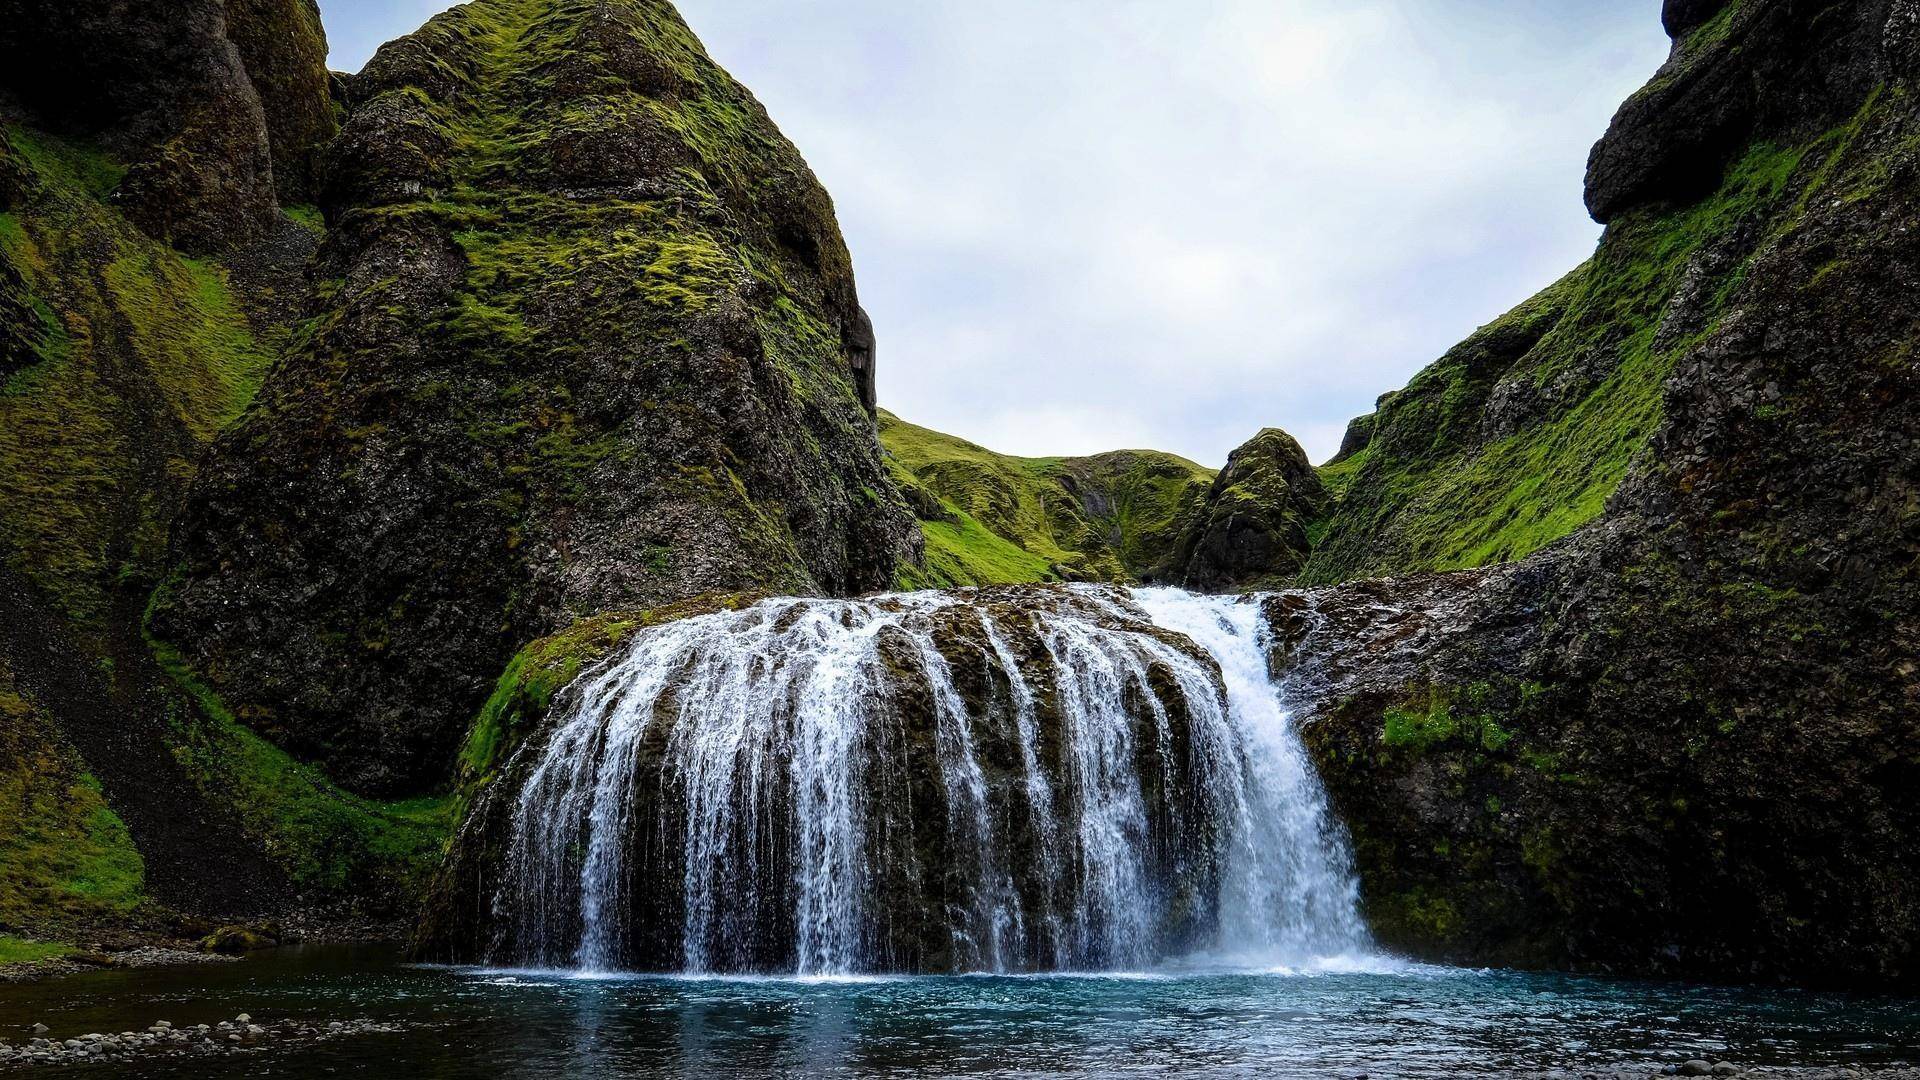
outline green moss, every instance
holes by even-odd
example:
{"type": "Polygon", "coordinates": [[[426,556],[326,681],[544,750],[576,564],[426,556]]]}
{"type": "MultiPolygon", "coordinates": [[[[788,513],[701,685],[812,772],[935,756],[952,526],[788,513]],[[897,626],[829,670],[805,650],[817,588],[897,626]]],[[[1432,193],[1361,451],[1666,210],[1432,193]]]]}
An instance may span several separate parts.
{"type": "Polygon", "coordinates": [[[1661,388],[1676,361],[1715,327],[1745,274],[1743,261],[1733,257],[1707,298],[1697,332],[1655,341],[1661,321],[1692,260],[1701,249],[1738,240],[1745,252],[1795,227],[1812,199],[1828,187],[1869,112],[1888,106],[1878,95],[1852,121],[1817,139],[1791,146],[1757,145],[1728,169],[1719,192],[1693,205],[1636,209],[1611,225],[1592,261],[1475,335],[1426,370],[1380,409],[1368,451],[1322,473],[1341,497],[1331,519],[1313,530],[1319,542],[1302,578],[1312,583],[1473,567],[1518,559],[1544,548],[1598,517],[1661,420],[1661,388]],[[1514,431],[1488,433],[1487,409],[1497,383],[1513,398],[1538,402],[1518,415],[1514,431]]]}
{"type": "Polygon", "coordinates": [[[282,865],[296,884],[326,898],[368,900],[379,907],[400,910],[421,894],[445,847],[453,821],[455,802],[445,795],[385,803],[353,795],[332,784],[319,769],[296,760],[240,723],[215,693],[198,680],[169,646],[154,642],[154,657],[194,706],[175,709],[171,718],[174,755],[211,804],[223,808],[282,865]]]}
{"type": "Polygon", "coordinates": [[[61,929],[111,920],[131,912],[144,900],[144,865],[122,821],[106,803],[97,780],[83,771],[79,758],[60,737],[41,711],[12,685],[12,674],[0,665],[0,924],[61,929]]]}
{"type": "Polygon", "coordinates": [[[1513,718],[1503,725],[1499,718],[1502,711],[1494,699],[1502,696],[1492,684],[1481,682],[1458,688],[1427,686],[1407,702],[1383,710],[1380,743],[1390,751],[1419,755],[1450,743],[1456,748],[1498,754],[1514,742],[1513,718]]]}
{"type": "Polygon", "coordinates": [[[32,940],[0,934],[0,966],[24,964],[63,957],[79,952],[75,947],[64,944],[32,940]]]}
{"type": "Polygon", "coordinates": [[[324,219],[318,207],[311,204],[298,204],[283,207],[282,211],[285,217],[317,236],[326,232],[324,219]]]}

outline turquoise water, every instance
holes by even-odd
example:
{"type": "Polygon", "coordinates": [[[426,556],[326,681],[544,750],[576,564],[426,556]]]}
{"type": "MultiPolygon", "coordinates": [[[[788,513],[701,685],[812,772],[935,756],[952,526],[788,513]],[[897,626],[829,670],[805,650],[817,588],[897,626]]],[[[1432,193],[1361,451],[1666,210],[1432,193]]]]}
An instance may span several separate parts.
{"type": "Polygon", "coordinates": [[[96,974],[0,990],[0,1035],[16,1039],[36,1020],[60,1037],[145,1026],[157,1018],[190,1025],[250,1012],[257,1021],[359,1019],[406,1022],[408,1030],[221,1059],[60,1070],[59,1076],[227,1077],[359,1075],[464,1078],[718,1076],[1082,1076],[1137,1072],[1201,1075],[1431,1077],[1529,1074],[1558,1069],[1643,1069],[1698,1055],[1753,1066],[1876,1065],[1920,1061],[1920,1004],[1905,1000],[1790,991],[1718,988],[1374,963],[1313,973],[1173,971],[1123,975],[869,979],[838,981],[642,978],[581,979],[552,974],[406,966],[390,948],[332,948],[276,951],[236,964],[96,974]]]}

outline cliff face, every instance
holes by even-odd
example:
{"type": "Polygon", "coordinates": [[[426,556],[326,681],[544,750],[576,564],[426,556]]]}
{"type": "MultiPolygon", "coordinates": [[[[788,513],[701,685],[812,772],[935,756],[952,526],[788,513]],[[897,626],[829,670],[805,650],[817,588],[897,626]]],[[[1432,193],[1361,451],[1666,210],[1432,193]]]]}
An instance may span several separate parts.
{"type": "Polygon", "coordinates": [[[352,110],[327,161],[321,197],[332,230],[317,262],[317,298],[300,340],[244,422],[221,441],[177,530],[179,575],[154,621],[244,719],[363,791],[421,791],[444,777],[457,739],[517,646],[597,610],[649,607],[717,589],[846,594],[884,588],[919,559],[920,537],[882,465],[869,411],[874,345],[827,195],[752,97],[709,60],[670,5],[656,0],[480,0],[388,45],[348,84],[352,110]]]}
{"type": "Polygon", "coordinates": [[[1919,312],[1910,287],[1920,269],[1920,127],[1908,74],[1911,4],[1746,2],[1682,18],[1675,60],[1622,112],[1596,154],[1591,202],[1612,221],[1594,262],[1459,348],[1386,404],[1312,575],[1485,562],[1571,536],[1515,565],[1438,578],[1342,586],[1274,600],[1278,663],[1295,673],[1308,737],[1354,835],[1374,925],[1387,941],[1434,956],[1744,978],[1911,983],[1920,911],[1913,889],[1920,822],[1909,793],[1920,774],[1920,505],[1919,312]]]}
{"type": "Polygon", "coordinates": [[[1677,34],[1672,57],[1648,86],[1628,101],[1591,157],[1587,202],[1609,227],[1592,260],[1454,349],[1381,405],[1327,479],[1346,490],[1303,576],[1312,583],[1479,566],[1523,558],[1601,518],[1632,463],[1663,423],[1661,384],[1732,312],[1733,287],[1783,236],[1799,230],[1814,197],[1848,197],[1823,166],[1841,152],[1886,154],[1857,144],[1865,121],[1901,106],[1888,96],[1911,65],[1912,12],[1902,3],[1672,3],[1667,18],[1677,34]]]}

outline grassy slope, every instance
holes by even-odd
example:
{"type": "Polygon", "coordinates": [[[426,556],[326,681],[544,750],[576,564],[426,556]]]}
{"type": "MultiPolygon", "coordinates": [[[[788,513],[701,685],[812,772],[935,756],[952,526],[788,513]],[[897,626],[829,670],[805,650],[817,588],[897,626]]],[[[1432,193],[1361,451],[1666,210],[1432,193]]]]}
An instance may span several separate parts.
{"type": "Polygon", "coordinates": [[[1744,273],[1744,255],[1711,268],[1708,282],[1686,282],[1690,259],[1713,244],[1751,253],[1771,233],[1786,228],[1826,181],[1829,168],[1860,130],[1864,115],[1800,146],[1758,145],[1729,168],[1719,191],[1697,204],[1678,208],[1656,206],[1631,211],[1610,227],[1591,261],[1474,336],[1420,374],[1380,411],[1369,450],[1324,474],[1329,486],[1344,492],[1302,577],[1312,583],[1480,566],[1525,557],[1595,519],[1660,421],[1661,385],[1677,359],[1701,340],[1723,314],[1725,300],[1744,273]],[[1500,382],[1550,402],[1508,434],[1487,431],[1487,402],[1500,382]],[[1659,338],[1660,320],[1683,285],[1703,298],[1706,316],[1698,332],[1659,338]],[[1577,393],[1555,398],[1569,384],[1577,393]]]}
{"type": "MultiPolygon", "coordinates": [[[[22,274],[40,318],[38,360],[0,385],[0,557],[55,604],[85,641],[101,642],[116,594],[140,593],[158,572],[170,516],[203,448],[249,406],[273,354],[254,338],[220,266],[186,258],[127,224],[108,201],[122,170],[98,150],[12,127],[3,152],[33,177],[30,197],[0,217],[0,254],[22,274]]],[[[169,705],[174,754],[213,805],[262,839],[298,883],[319,895],[401,888],[445,839],[447,800],[389,806],[353,798],[235,722],[217,701],[184,680],[185,696],[169,705]]],[[[128,914],[141,903],[142,861],[126,830],[48,715],[13,689],[9,672],[0,701],[0,924],[68,927],[128,914]]],[[[102,679],[116,678],[101,646],[102,679]]]]}
{"type": "MultiPolygon", "coordinates": [[[[39,934],[60,934],[83,924],[127,916],[142,900],[144,867],[123,823],[106,804],[99,786],[39,707],[15,687],[12,673],[0,660],[0,928],[23,929],[39,934]]],[[[7,962],[4,948],[0,948],[0,962],[7,962]]]]}
{"type": "Polygon", "coordinates": [[[913,425],[883,411],[880,416],[882,445],[895,478],[917,508],[927,543],[927,574],[907,573],[901,583],[908,588],[1024,583],[1064,579],[1131,580],[1150,572],[1169,550],[1181,511],[1212,481],[1212,473],[1182,458],[1151,451],[1124,451],[1087,458],[1020,458],[996,453],[960,439],[913,425]],[[1101,512],[1093,513],[1076,491],[1094,496],[1101,512]]]}
{"type": "Polygon", "coordinates": [[[185,258],[133,229],[106,201],[122,172],[96,151],[16,128],[6,133],[14,155],[36,178],[36,192],[20,208],[0,216],[0,254],[21,273],[46,324],[38,363],[15,373],[0,388],[0,558],[51,596],[80,624],[96,624],[104,616],[108,590],[122,577],[149,579],[161,555],[174,494],[194,468],[200,450],[242,411],[259,386],[271,356],[255,343],[228,289],[225,272],[213,265],[185,258]]]}

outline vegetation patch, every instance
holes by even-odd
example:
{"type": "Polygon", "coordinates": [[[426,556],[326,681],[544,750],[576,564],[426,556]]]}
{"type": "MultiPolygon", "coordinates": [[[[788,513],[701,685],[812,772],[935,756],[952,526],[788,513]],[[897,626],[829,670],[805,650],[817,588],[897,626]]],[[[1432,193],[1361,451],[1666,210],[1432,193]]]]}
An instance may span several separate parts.
{"type": "Polygon", "coordinates": [[[105,802],[100,787],[40,709],[13,686],[12,675],[0,662],[0,926],[56,931],[127,916],[144,900],[144,865],[122,821],[105,802]]]}
{"type": "Polygon", "coordinates": [[[1150,577],[1172,556],[1183,525],[1212,482],[1213,473],[1174,455],[1148,451],[1123,451],[1085,458],[1023,458],[999,454],[964,440],[910,424],[883,410],[880,416],[881,442],[894,478],[916,509],[927,544],[927,570],[903,570],[902,584],[908,587],[942,587],[1080,580],[1127,582],[1150,577]]]}
{"type": "Polygon", "coordinates": [[[212,805],[227,808],[301,888],[321,898],[367,900],[388,911],[399,911],[420,896],[444,849],[453,821],[453,799],[440,795],[388,803],[359,797],[337,787],[315,766],[298,761],[239,722],[217,695],[198,680],[171,647],[154,641],[154,657],[185,695],[171,717],[174,755],[212,805]]]}
{"type": "Polygon", "coordinates": [[[0,934],[0,967],[33,963],[72,955],[80,950],[70,945],[34,940],[0,934]]]}

